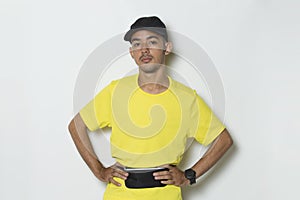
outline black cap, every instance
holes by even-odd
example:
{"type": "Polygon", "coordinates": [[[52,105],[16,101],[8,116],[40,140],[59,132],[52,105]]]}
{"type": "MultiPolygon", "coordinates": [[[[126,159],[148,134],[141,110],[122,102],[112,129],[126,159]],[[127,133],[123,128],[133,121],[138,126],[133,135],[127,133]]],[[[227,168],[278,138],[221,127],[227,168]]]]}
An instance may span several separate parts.
{"type": "Polygon", "coordinates": [[[129,41],[131,40],[131,36],[136,32],[140,30],[148,30],[156,33],[160,35],[167,41],[168,41],[168,37],[165,24],[157,17],[156,16],[153,16],[149,17],[143,17],[136,20],[131,26],[129,31],[125,34],[124,39],[125,41],[129,41]]]}

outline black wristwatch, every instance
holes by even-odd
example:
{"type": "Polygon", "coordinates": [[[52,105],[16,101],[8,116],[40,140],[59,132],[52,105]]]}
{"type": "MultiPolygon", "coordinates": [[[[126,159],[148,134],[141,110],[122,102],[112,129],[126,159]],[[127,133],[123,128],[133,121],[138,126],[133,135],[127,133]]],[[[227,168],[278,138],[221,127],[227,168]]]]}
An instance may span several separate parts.
{"type": "Polygon", "coordinates": [[[194,184],[195,182],[196,184],[196,172],[192,169],[191,168],[186,170],[185,170],[184,174],[186,178],[190,181],[190,185],[194,184]]]}

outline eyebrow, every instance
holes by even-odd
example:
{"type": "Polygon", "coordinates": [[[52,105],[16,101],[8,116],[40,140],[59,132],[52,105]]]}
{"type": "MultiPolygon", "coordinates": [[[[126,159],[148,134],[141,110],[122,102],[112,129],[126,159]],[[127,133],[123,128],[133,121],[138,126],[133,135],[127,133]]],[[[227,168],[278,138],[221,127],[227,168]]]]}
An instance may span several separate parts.
{"type": "Polygon", "coordinates": [[[155,38],[153,39],[158,39],[158,40],[160,39],[156,36],[151,36],[147,37],[147,40],[152,39],[155,38]]]}
{"type": "MultiPolygon", "coordinates": [[[[146,40],[153,39],[153,38],[158,40],[160,39],[156,36],[151,35],[152,36],[148,36],[146,39],[146,40]]],[[[141,41],[141,39],[137,38],[133,38],[131,41],[131,43],[135,41],[141,41]]]]}
{"type": "Polygon", "coordinates": [[[140,41],[142,39],[134,38],[131,40],[131,43],[135,41],[140,41]]]}

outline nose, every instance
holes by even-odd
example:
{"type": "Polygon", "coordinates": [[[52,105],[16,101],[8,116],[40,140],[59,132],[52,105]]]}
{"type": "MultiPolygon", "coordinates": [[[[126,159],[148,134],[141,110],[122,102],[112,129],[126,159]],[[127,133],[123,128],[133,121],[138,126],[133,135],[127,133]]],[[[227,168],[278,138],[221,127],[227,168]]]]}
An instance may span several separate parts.
{"type": "Polygon", "coordinates": [[[144,54],[145,53],[149,52],[149,47],[147,43],[142,43],[141,46],[142,44],[141,49],[141,50],[144,54]]]}

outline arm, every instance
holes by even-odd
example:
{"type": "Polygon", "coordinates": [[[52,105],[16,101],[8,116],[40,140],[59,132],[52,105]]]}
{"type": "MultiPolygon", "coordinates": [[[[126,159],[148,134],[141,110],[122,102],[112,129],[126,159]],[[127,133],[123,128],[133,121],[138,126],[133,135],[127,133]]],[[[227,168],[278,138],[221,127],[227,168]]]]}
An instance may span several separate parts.
{"type": "Polygon", "coordinates": [[[113,178],[113,177],[117,177],[121,178],[125,180],[128,175],[127,173],[121,170],[114,166],[106,168],[103,165],[97,158],[97,157],[92,147],[89,137],[88,138],[87,128],[79,113],[72,120],[69,125],[68,128],[74,142],[78,151],[85,162],[96,177],[101,181],[106,182],[110,182],[120,187],[120,183],[116,182],[113,178]]]}
{"type": "Polygon", "coordinates": [[[227,129],[224,129],[224,130],[214,141],[211,146],[204,155],[192,168],[196,173],[197,178],[201,176],[217,163],[217,162],[226,152],[232,145],[233,141],[227,129]]]}
{"type": "MultiPolygon", "coordinates": [[[[214,140],[214,141],[211,146],[207,151],[202,158],[198,160],[192,168],[196,173],[197,178],[201,176],[217,163],[217,162],[226,152],[232,145],[233,141],[230,135],[226,129],[214,140]]],[[[154,173],[154,175],[157,180],[166,179],[168,180],[166,181],[162,181],[162,183],[167,184],[171,184],[179,186],[189,185],[189,180],[185,178],[184,173],[176,167],[168,165],[164,166],[170,169],[167,171],[154,173]]]]}

